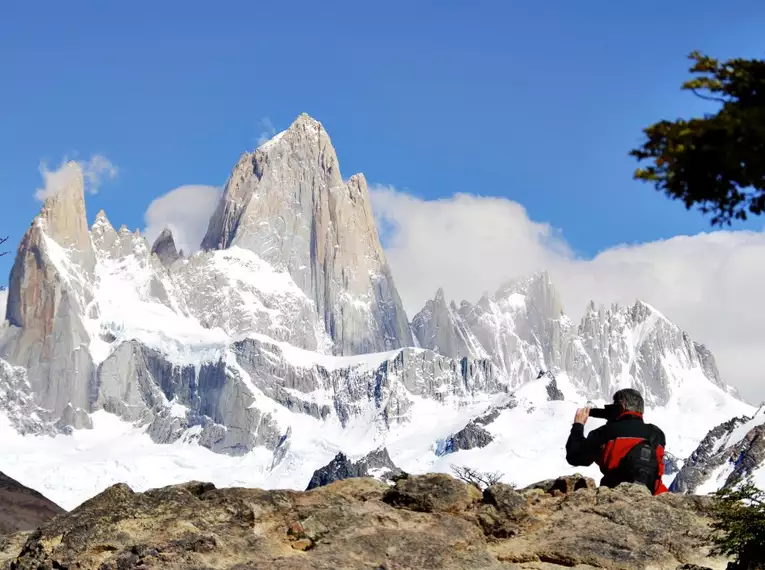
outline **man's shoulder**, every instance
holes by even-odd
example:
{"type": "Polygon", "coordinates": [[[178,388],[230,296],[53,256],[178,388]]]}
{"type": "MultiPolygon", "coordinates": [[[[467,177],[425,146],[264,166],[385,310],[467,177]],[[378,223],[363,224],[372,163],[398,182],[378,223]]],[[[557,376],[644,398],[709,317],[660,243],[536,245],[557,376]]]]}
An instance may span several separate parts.
{"type": "Polygon", "coordinates": [[[664,446],[666,443],[666,438],[665,434],[662,429],[654,424],[648,423],[645,425],[652,431],[654,436],[660,445],[664,446]]]}
{"type": "Polygon", "coordinates": [[[665,434],[658,426],[645,422],[641,419],[634,418],[621,421],[610,422],[592,431],[597,431],[599,436],[609,439],[634,438],[647,438],[651,435],[659,445],[665,446],[665,434]]]}

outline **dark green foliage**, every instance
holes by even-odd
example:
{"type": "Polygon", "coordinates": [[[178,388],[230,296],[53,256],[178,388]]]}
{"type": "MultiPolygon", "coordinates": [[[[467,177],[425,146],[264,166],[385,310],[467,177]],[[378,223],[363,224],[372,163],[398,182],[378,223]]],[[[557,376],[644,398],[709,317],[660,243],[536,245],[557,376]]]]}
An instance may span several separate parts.
{"type": "Polygon", "coordinates": [[[629,153],[640,161],[647,160],[651,164],[636,170],[634,178],[649,182],[672,199],[682,200],[688,210],[695,205],[704,214],[712,214],[712,225],[730,225],[733,219],[747,220],[748,214],[759,215],[765,212],[765,60],[734,59],[722,62],[695,52],[688,57],[695,62],[689,71],[697,76],[685,82],[682,87],[700,97],[720,104],[719,110],[702,118],[662,120],[643,130],[647,139],[641,147],[629,153]]]}
{"type": "Polygon", "coordinates": [[[715,545],[713,553],[732,557],[735,562],[728,567],[732,570],[742,570],[765,569],[765,493],[748,481],[737,489],[724,489],[716,493],[717,499],[713,508],[713,515],[716,519],[712,526],[714,533],[712,539],[715,545]]]}

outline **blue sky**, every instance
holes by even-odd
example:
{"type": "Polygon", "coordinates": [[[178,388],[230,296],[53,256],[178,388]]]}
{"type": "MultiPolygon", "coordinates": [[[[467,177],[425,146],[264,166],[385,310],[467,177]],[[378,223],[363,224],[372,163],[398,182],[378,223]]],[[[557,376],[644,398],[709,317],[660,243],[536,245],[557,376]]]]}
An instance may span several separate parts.
{"type": "MultiPolygon", "coordinates": [[[[369,179],[429,198],[466,192],[509,197],[525,205],[531,217],[559,227],[575,250],[589,256],[611,244],[649,240],[708,229],[706,221],[630,178],[635,165],[626,152],[640,140],[640,129],[656,119],[700,112],[702,103],[677,90],[688,66],[685,55],[694,48],[722,57],[765,53],[765,3],[754,1],[706,1],[644,2],[639,10],[621,1],[561,2],[387,2],[372,8],[368,3],[334,2],[261,3],[255,2],[6,2],[0,10],[0,186],[5,202],[0,215],[0,228],[16,243],[39,206],[32,194],[40,186],[39,161],[55,167],[64,156],[106,155],[119,169],[119,176],[88,201],[90,217],[103,206],[115,222],[138,228],[149,200],[181,184],[222,184],[241,151],[254,147],[266,117],[280,130],[303,110],[322,120],[336,143],[345,175],[363,170],[369,179]]],[[[10,262],[3,259],[0,270],[5,275],[10,262]]]]}
{"type": "Polygon", "coordinates": [[[428,199],[463,192],[509,197],[527,207],[530,217],[560,227],[573,249],[587,256],[615,243],[644,241],[709,229],[707,221],[630,178],[636,163],[626,154],[640,139],[641,128],[660,118],[699,113],[704,104],[678,89],[688,66],[685,55],[694,48],[724,57],[765,53],[761,32],[765,19],[765,4],[753,1],[730,1],[722,14],[717,2],[647,2],[638,10],[612,2],[456,2],[386,3],[377,8],[348,2],[260,3],[153,2],[109,3],[21,3],[3,7],[0,22],[0,70],[5,84],[0,94],[0,187],[7,200],[0,216],[0,228],[16,243],[39,206],[32,194],[41,184],[38,166],[42,159],[54,168],[64,156],[86,158],[95,152],[106,156],[119,168],[119,176],[88,201],[90,218],[103,206],[115,223],[138,228],[150,200],[181,184],[222,184],[241,151],[255,146],[267,120],[281,130],[300,112],[307,111],[325,124],[337,146],[345,176],[362,170],[372,182],[389,184],[428,199]]]}
{"type": "MultiPolygon", "coordinates": [[[[85,158],[94,152],[106,155],[119,169],[119,176],[88,201],[90,218],[103,206],[115,222],[138,228],[149,200],[182,184],[222,184],[241,151],[254,147],[266,118],[280,130],[300,112],[307,111],[325,124],[338,150],[345,175],[363,170],[372,182],[390,184],[428,199],[463,192],[510,197],[527,207],[530,216],[562,229],[571,246],[586,256],[615,243],[642,241],[708,229],[706,221],[630,178],[635,165],[626,152],[640,140],[640,129],[657,119],[700,112],[702,103],[677,90],[688,66],[685,55],[696,48],[721,57],[764,53],[765,3],[753,1],[706,1],[644,2],[639,9],[617,2],[389,2],[373,7],[367,3],[333,2],[264,3],[252,2],[19,2],[3,5],[0,17],[0,187],[6,201],[0,213],[0,228],[16,243],[39,206],[32,194],[40,186],[39,161],[56,166],[65,155],[85,158]]],[[[5,275],[10,261],[3,260],[0,269],[5,275]]]]}

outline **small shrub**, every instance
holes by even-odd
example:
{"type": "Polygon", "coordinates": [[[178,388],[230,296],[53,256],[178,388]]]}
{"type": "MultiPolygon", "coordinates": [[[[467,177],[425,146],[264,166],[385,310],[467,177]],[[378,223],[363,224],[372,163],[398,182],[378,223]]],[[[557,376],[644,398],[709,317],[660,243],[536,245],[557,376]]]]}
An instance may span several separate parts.
{"type": "Polygon", "coordinates": [[[466,466],[462,466],[452,465],[451,468],[457,478],[465,482],[474,486],[480,490],[484,490],[484,489],[500,482],[504,474],[497,472],[481,472],[466,466]]]}
{"type": "Polygon", "coordinates": [[[737,488],[720,490],[716,494],[716,498],[712,511],[715,520],[712,526],[713,532],[712,539],[714,546],[712,554],[732,557],[734,561],[728,565],[728,570],[765,570],[765,492],[756,487],[750,480],[737,488]]]}

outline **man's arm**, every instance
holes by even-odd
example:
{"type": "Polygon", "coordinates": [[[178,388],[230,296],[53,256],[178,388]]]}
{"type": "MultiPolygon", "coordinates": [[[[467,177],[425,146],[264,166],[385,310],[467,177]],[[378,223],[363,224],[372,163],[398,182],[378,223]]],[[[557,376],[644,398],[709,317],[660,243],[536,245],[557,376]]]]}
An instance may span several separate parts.
{"type": "Polygon", "coordinates": [[[597,460],[600,452],[601,444],[599,436],[599,430],[594,430],[585,439],[584,432],[584,425],[589,416],[589,410],[585,408],[577,411],[566,446],[566,459],[569,464],[573,466],[588,466],[597,460]]]}
{"type": "Polygon", "coordinates": [[[666,445],[666,441],[665,436],[662,430],[656,427],[656,441],[657,447],[656,452],[656,456],[658,464],[658,476],[653,493],[655,495],[663,493],[668,491],[667,487],[663,484],[662,478],[664,474],[664,453],[666,445]]]}

